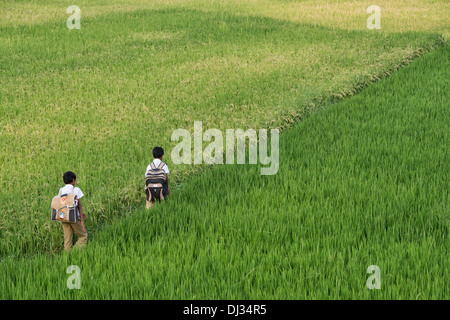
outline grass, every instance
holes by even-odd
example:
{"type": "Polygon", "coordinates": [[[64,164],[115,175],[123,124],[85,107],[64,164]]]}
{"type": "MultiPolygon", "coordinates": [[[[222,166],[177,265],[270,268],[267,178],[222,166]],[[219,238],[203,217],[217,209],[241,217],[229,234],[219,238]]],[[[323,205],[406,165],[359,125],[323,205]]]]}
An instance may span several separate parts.
{"type": "MultiPolygon", "coordinates": [[[[15,257],[43,252],[58,253],[61,249],[62,236],[59,224],[49,222],[49,202],[61,186],[63,172],[71,170],[77,173],[79,185],[86,195],[84,206],[89,217],[87,227],[91,236],[118,217],[128,216],[143,205],[142,172],[151,160],[151,150],[154,145],[162,145],[169,151],[174,145],[169,138],[174,129],[192,127],[194,120],[201,120],[207,128],[271,128],[288,126],[320,106],[354,94],[364,86],[391,73],[426,52],[443,45],[448,13],[446,1],[416,3],[434,19],[425,19],[421,28],[395,30],[392,23],[386,23],[386,29],[375,31],[365,30],[365,3],[361,15],[330,15],[327,23],[312,23],[307,16],[291,14],[298,12],[316,12],[311,2],[302,2],[297,11],[293,2],[275,1],[259,7],[251,1],[240,2],[232,1],[220,2],[200,1],[144,2],[110,1],[105,7],[98,1],[78,3],[83,9],[81,30],[67,30],[66,2],[61,1],[1,2],[0,53],[0,203],[0,257],[15,257]]],[[[167,158],[175,184],[199,168],[191,166],[176,167],[167,158]]],[[[385,16],[386,22],[411,13],[399,3],[390,4],[385,16]]]]}
{"type": "Polygon", "coordinates": [[[449,144],[448,119],[450,48],[446,46],[430,53],[389,77],[363,90],[360,94],[317,113],[283,133],[280,138],[280,170],[275,176],[260,176],[258,165],[229,165],[217,166],[193,177],[174,193],[170,201],[149,211],[139,210],[133,216],[116,221],[98,234],[85,250],[51,257],[41,253],[31,259],[5,259],[0,262],[0,297],[4,299],[18,298],[23,299],[239,299],[449,299],[449,266],[447,256],[449,245],[449,144]],[[65,269],[72,264],[78,265],[82,271],[82,290],[67,290],[65,269]],[[381,272],[381,290],[366,289],[368,265],[379,265],[381,272]]]}
{"type": "MultiPolygon", "coordinates": [[[[127,12],[145,9],[150,10],[165,8],[190,9],[199,10],[203,12],[226,12],[243,16],[259,16],[294,22],[325,26],[348,30],[366,30],[366,22],[368,15],[365,10],[374,2],[355,0],[348,1],[334,0],[323,1],[305,0],[220,0],[138,0],[134,1],[124,0],[113,0],[106,2],[99,0],[80,0],[76,2],[82,10],[82,17],[99,17],[120,12],[127,12]]],[[[378,0],[377,5],[381,8],[382,16],[382,32],[405,32],[409,31],[422,32],[438,32],[448,37],[450,29],[448,22],[450,18],[450,4],[444,1],[416,0],[412,3],[405,0],[378,0]]],[[[36,25],[43,24],[53,21],[64,21],[67,17],[66,10],[68,6],[66,1],[58,0],[25,1],[0,1],[0,14],[2,18],[0,26],[19,25],[36,25]]]]}

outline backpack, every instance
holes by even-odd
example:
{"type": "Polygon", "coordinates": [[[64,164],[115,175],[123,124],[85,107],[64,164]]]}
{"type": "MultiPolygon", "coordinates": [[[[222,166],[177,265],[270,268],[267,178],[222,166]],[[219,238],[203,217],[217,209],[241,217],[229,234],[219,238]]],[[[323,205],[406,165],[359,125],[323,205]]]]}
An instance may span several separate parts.
{"type": "Polygon", "coordinates": [[[59,221],[63,222],[76,223],[78,219],[77,220],[77,215],[76,196],[72,191],[71,193],[67,194],[58,195],[53,198],[51,204],[51,221],[59,221]]]}
{"type": "Polygon", "coordinates": [[[147,201],[152,201],[157,198],[159,201],[164,200],[163,191],[163,184],[166,180],[165,179],[166,175],[163,167],[167,164],[161,162],[157,168],[153,162],[149,165],[152,167],[148,170],[145,177],[145,190],[147,197],[147,201]]]}

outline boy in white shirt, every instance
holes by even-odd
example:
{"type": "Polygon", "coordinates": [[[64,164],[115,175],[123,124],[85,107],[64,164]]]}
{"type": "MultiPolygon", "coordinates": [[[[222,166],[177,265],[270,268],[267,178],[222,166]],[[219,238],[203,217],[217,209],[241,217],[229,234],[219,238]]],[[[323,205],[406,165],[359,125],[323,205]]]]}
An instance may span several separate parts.
{"type": "Polygon", "coordinates": [[[86,219],[86,215],[83,212],[80,198],[81,199],[84,195],[80,188],[75,187],[76,181],[76,176],[73,172],[69,171],[63,174],[63,178],[65,186],[59,190],[59,196],[73,192],[75,195],[75,205],[77,208],[77,223],[71,223],[61,222],[63,227],[64,235],[64,244],[65,250],[70,250],[72,247],[73,233],[75,232],[78,238],[75,246],[80,248],[84,246],[86,242],[87,238],[87,234],[86,230],[84,226],[84,220],[86,219]]]}
{"type": "MultiPolygon", "coordinates": [[[[148,165],[147,170],[146,168],[145,176],[147,177],[148,172],[152,170],[152,164],[154,168],[158,168],[162,164],[162,160],[164,155],[164,149],[161,147],[156,146],[153,150],[153,155],[154,159],[152,163],[148,165]]],[[[169,186],[169,177],[168,179],[169,170],[167,164],[163,163],[163,165],[161,169],[164,171],[164,179],[161,179],[161,183],[163,187],[162,190],[162,194],[164,198],[165,199],[170,193],[169,186]]],[[[147,204],[146,206],[148,210],[151,206],[151,202],[147,200],[147,204]]]]}

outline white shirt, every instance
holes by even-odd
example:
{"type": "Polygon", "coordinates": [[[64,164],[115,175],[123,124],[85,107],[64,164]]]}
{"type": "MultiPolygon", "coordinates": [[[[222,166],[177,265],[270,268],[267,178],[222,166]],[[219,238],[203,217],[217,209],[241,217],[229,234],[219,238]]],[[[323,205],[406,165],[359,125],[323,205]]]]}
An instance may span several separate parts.
{"type": "MultiPolygon", "coordinates": [[[[67,194],[71,193],[73,190],[73,192],[77,198],[77,199],[81,199],[84,195],[80,188],[74,186],[70,184],[66,184],[64,187],[59,190],[59,194],[57,195],[67,194]]],[[[77,205],[79,201],[75,201],[75,205],[77,205]]]]}
{"type": "MultiPolygon", "coordinates": [[[[153,162],[156,168],[157,167],[158,167],[162,161],[159,159],[154,159],[153,162]]],[[[167,165],[168,164],[165,164],[162,169],[163,169],[166,174],[170,173],[169,172],[167,165]]],[[[151,170],[151,163],[147,168],[145,174],[150,170],[151,170]]]]}

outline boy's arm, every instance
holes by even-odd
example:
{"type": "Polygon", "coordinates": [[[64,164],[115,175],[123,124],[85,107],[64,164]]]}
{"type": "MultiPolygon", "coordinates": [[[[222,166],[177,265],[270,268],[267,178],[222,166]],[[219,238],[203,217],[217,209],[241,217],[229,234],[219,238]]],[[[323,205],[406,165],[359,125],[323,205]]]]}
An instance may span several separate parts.
{"type": "Polygon", "coordinates": [[[78,205],[78,209],[81,217],[82,216],[83,216],[82,206],[81,201],[81,199],[78,199],[78,203],[77,207],[78,205]]]}
{"type": "Polygon", "coordinates": [[[86,216],[87,215],[83,214],[81,201],[82,200],[78,199],[78,208],[80,215],[81,220],[81,224],[83,228],[83,229],[86,233],[86,230],[84,226],[84,221],[86,217],[86,216]]]}
{"type": "Polygon", "coordinates": [[[169,178],[167,173],[164,175],[166,175],[166,179],[167,187],[168,191],[167,189],[168,194],[170,194],[169,183],[169,178]]]}

